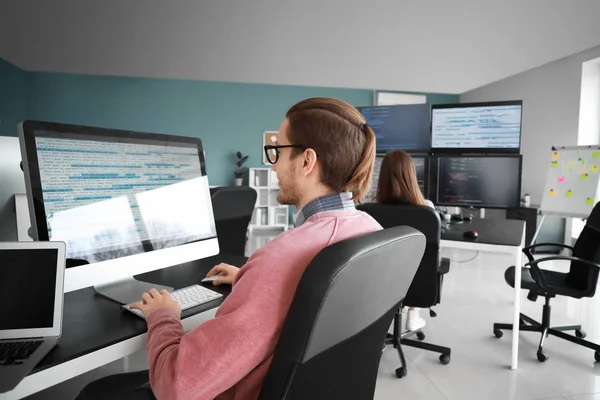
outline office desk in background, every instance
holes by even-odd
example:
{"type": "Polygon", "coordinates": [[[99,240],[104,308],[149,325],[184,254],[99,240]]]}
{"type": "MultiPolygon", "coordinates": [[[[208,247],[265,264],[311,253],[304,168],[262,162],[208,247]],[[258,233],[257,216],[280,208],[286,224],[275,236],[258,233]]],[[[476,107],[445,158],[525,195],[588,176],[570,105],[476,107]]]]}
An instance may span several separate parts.
{"type": "Polygon", "coordinates": [[[514,257],[515,269],[514,301],[512,343],[511,369],[517,369],[518,363],[519,319],[520,312],[521,282],[522,251],[525,243],[525,221],[496,219],[475,219],[471,221],[455,222],[448,224],[442,224],[443,228],[441,246],[449,248],[508,254],[514,257]],[[478,234],[477,239],[468,239],[463,237],[464,231],[475,230],[478,234]]]}
{"type": "MultiPolygon", "coordinates": [[[[122,309],[117,303],[95,294],[93,288],[90,287],[65,294],[63,325],[62,335],[56,346],[24,380],[12,391],[0,394],[0,400],[10,400],[23,398],[120,359],[124,358],[146,348],[146,322],[138,317],[122,309]]],[[[219,255],[213,257],[171,267],[136,276],[140,280],[171,286],[177,289],[199,283],[214,265],[223,262],[242,267],[247,258],[237,256],[219,255]]],[[[203,284],[221,293],[225,296],[212,302],[182,312],[182,323],[184,330],[188,331],[201,323],[214,317],[214,312],[231,290],[229,285],[213,287],[211,282],[203,284]]]]}

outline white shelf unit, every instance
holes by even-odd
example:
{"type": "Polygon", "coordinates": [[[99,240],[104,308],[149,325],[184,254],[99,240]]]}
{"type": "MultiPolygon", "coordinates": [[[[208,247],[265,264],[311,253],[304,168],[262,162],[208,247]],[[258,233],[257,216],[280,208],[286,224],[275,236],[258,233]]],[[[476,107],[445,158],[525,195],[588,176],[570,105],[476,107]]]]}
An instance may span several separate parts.
{"type": "Polygon", "coordinates": [[[264,230],[269,231],[273,231],[275,235],[288,229],[289,221],[289,207],[286,205],[281,205],[277,202],[277,198],[279,191],[279,183],[277,179],[276,173],[269,168],[250,168],[249,173],[249,179],[250,187],[254,188],[257,192],[257,200],[249,228],[250,231],[264,230]]]}

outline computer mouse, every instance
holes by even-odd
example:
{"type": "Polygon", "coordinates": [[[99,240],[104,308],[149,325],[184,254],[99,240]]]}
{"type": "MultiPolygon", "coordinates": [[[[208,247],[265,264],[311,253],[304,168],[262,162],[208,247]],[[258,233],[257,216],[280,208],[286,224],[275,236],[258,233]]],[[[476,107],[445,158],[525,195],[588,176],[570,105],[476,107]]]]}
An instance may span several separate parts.
{"type": "Polygon", "coordinates": [[[472,230],[468,231],[465,231],[463,235],[463,237],[471,239],[474,239],[478,237],[478,233],[476,231],[472,230]]]}

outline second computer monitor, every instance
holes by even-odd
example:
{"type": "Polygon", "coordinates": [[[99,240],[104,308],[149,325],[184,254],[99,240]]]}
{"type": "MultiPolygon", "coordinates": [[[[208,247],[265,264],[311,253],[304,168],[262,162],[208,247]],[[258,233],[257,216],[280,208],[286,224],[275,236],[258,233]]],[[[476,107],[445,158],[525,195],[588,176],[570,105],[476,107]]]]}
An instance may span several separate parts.
{"type": "Polygon", "coordinates": [[[376,149],[378,153],[383,153],[394,150],[402,150],[416,152],[427,152],[430,148],[430,117],[431,109],[428,104],[416,104],[412,105],[404,105],[384,106],[364,107],[359,109],[374,132],[376,137],[376,149]]]}
{"type": "Polygon", "coordinates": [[[481,208],[514,208],[519,206],[520,202],[521,170],[521,156],[440,156],[435,159],[436,166],[435,205],[442,206],[472,207],[481,208]]]}

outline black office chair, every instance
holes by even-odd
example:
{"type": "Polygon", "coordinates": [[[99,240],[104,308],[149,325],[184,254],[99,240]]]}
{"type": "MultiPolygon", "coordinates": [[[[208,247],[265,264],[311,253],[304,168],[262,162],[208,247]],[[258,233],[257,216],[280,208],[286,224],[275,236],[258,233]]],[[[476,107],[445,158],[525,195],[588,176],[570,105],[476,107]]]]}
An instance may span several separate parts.
{"type": "MultiPolygon", "coordinates": [[[[440,259],[439,253],[441,234],[441,223],[438,213],[430,207],[411,205],[390,205],[373,203],[361,204],[358,209],[367,212],[386,229],[401,225],[409,226],[420,231],[425,235],[427,243],[423,258],[403,304],[407,307],[430,308],[441,302],[441,292],[444,274],[449,273],[450,260],[446,258],[440,259]]],[[[422,330],[402,332],[402,314],[399,309],[394,319],[393,333],[386,338],[386,344],[391,344],[397,349],[401,360],[401,365],[396,371],[397,378],[401,378],[407,374],[407,367],[401,345],[409,346],[440,353],[439,359],[442,364],[447,365],[451,359],[451,352],[450,348],[422,342],[426,337],[422,330]],[[419,341],[409,339],[416,335],[419,341]]],[[[431,310],[430,315],[435,318],[436,313],[431,310]]]]}
{"type": "Polygon", "coordinates": [[[425,238],[420,232],[408,227],[398,227],[342,241],[323,249],[310,263],[303,275],[297,289],[260,394],[259,400],[284,399],[288,400],[373,399],[381,354],[381,346],[394,315],[409,287],[425,249],[425,238]]]}
{"type": "MultiPolygon", "coordinates": [[[[593,297],[595,293],[599,275],[600,263],[600,203],[597,203],[589,217],[584,228],[573,247],[556,243],[539,243],[522,249],[529,261],[522,269],[521,288],[529,291],[528,299],[535,302],[538,296],[545,296],[541,323],[523,314],[520,314],[520,331],[538,332],[542,334],[537,353],[537,357],[540,362],[545,362],[548,358],[543,351],[544,341],[549,334],[591,349],[595,351],[595,360],[600,363],[600,345],[595,344],[584,340],[586,334],[579,325],[551,327],[550,322],[551,312],[550,299],[556,296],[566,296],[574,298],[593,297]],[[572,256],[552,256],[535,260],[532,254],[534,248],[547,245],[558,246],[572,250],[572,256]],[[538,265],[544,262],[554,260],[567,260],[571,261],[569,272],[563,273],[541,269],[538,265]],[[575,331],[575,336],[567,335],[564,331],[575,331]]],[[[494,335],[499,338],[503,335],[502,330],[513,330],[513,324],[494,323],[494,335]]],[[[505,278],[508,284],[514,288],[515,266],[506,269],[505,278]]]]}
{"type": "Polygon", "coordinates": [[[244,256],[247,239],[247,234],[248,226],[251,220],[254,209],[256,203],[257,193],[254,189],[247,186],[224,186],[210,189],[220,253],[227,254],[244,256]]]}

